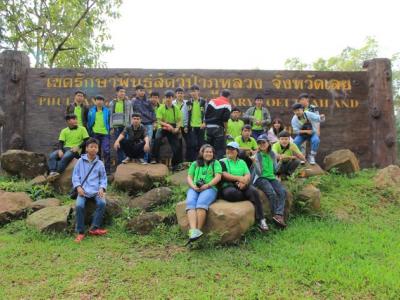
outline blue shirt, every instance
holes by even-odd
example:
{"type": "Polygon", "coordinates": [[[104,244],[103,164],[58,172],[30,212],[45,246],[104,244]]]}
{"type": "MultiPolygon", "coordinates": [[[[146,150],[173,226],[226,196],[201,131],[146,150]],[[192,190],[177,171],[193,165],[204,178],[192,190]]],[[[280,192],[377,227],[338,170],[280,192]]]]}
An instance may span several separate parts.
{"type": "MultiPolygon", "coordinates": [[[[313,129],[313,133],[317,133],[318,128],[316,124],[320,123],[320,115],[318,114],[307,111],[308,112],[304,112],[304,113],[311,124],[313,129]]],[[[295,134],[299,134],[299,132],[301,129],[304,123],[303,123],[298,119],[297,115],[294,115],[291,121],[291,126],[292,124],[293,131],[295,134]]]]}

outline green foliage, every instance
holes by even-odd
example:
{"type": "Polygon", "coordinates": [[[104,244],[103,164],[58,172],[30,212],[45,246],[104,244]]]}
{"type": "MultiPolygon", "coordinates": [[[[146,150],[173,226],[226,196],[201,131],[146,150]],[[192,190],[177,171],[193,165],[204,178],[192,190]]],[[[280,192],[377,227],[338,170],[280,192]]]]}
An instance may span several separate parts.
{"type": "Polygon", "coordinates": [[[25,192],[34,200],[49,198],[55,196],[53,189],[48,184],[44,185],[32,185],[25,181],[18,180],[17,178],[7,177],[0,177],[0,189],[9,192],[25,192]]]}
{"type": "Polygon", "coordinates": [[[27,51],[35,61],[35,67],[100,67],[104,65],[100,60],[100,55],[113,49],[107,42],[110,38],[107,27],[109,21],[119,17],[118,9],[123,0],[30,0],[16,0],[12,1],[0,0],[0,38],[0,48],[27,51]]]}

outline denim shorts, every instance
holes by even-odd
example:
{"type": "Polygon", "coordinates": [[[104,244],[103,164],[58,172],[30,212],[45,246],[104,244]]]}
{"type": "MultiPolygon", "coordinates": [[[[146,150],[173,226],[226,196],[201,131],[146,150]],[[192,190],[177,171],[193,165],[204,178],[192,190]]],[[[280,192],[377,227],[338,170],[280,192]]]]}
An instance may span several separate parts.
{"type": "Polygon", "coordinates": [[[197,209],[201,208],[202,209],[208,210],[209,206],[216,200],[217,194],[217,190],[210,188],[201,192],[197,192],[195,191],[191,188],[189,188],[187,192],[186,205],[186,210],[197,209]]]}

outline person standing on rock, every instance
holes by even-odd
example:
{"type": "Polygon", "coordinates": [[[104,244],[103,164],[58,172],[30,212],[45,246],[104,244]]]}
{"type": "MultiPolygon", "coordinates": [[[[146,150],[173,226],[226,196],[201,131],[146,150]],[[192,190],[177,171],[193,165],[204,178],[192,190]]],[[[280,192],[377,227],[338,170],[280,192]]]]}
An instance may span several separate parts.
{"type": "Polygon", "coordinates": [[[265,194],[269,201],[271,206],[271,211],[273,215],[273,221],[280,227],[286,227],[286,224],[284,220],[284,212],[286,197],[286,191],[280,182],[276,178],[276,168],[277,166],[276,157],[273,151],[271,151],[271,146],[267,138],[267,134],[263,134],[258,137],[257,141],[259,149],[255,157],[255,160],[252,169],[254,186],[261,190],[265,194]]]}
{"type": "Polygon", "coordinates": [[[59,145],[58,149],[50,154],[48,163],[49,171],[49,180],[54,179],[59,176],[59,174],[63,172],[71,161],[75,158],[79,158],[81,152],[85,145],[86,141],[89,137],[88,133],[85,127],[78,125],[78,119],[76,115],[72,114],[68,114],[65,118],[68,127],[64,128],[60,133],[59,140],[59,145]]]}
{"type": "Polygon", "coordinates": [[[239,158],[239,144],[236,142],[231,142],[227,144],[226,151],[226,158],[221,159],[220,161],[222,168],[222,198],[227,201],[234,202],[249,200],[253,205],[255,209],[255,218],[258,228],[262,231],[266,231],[269,229],[264,216],[263,206],[256,188],[252,186],[250,180],[251,178],[249,169],[245,161],[239,158]]]}
{"type": "Polygon", "coordinates": [[[245,122],[249,122],[252,128],[252,135],[256,140],[258,136],[266,132],[268,126],[271,122],[271,118],[269,110],[262,105],[264,100],[262,95],[256,95],[254,102],[254,106],[250,107],[245,113],[243,117],[245,122]]]}
{"type": "Polygon", "coordinates": [[[206,142],[214,146],[216,151],[216,158],[221,159],[225,155],[226,139],[226,135],[227,123],[230,117],[231,111],[231,105],[229,99],[231,95],[229,90],[224,89],[221,93],[220,97],[210,100],[206,107],[205,115],[206,135],[206,142]]]}
{"type": "Polygon", "coordinates": [[[66,114],[69,115],[75,114],[77,118],[77,122],[78,126],[82,126],[86,128],[87,128],[87,117],[89,108],[88,107],[85,103],[85,93],[79,90],[75,92],[74,98],[74,102],[68,105],[66,110],[66,114]]]}
{"type": "Polygon", "coordinates": [[[187,180],[189,187],[186,199],[186,210],[189,223],[189,242],[195,241],[203,235],[202,229],[206,220],[206,215],[209,207],[216,199],[218,192],[216,185],[220,182],[221,178],[222,170],[220,162],[215,159],[215,150],[211,145],[205,144],[200,149],[198,157],[190,166],[188,173],[187,180]]]}
{"type": "Polygon", "coordinates": [[[77,235],[75,242],[79,243],[85,238],[85,205],[88,200],[95,201],[96,205],[96,208],[91,227],[88,233],[91,235],[103,235],[107,233],[107,230],[101,228],[106,205],[105,193],[107,188],[107,177],[104,165],[97,156],[99,149],[99,144],[97,140],[91,137],[86,144],[86,153],[78,161],[74,168],[72,176],[72,182],[73,188],[77,190],[78,196],[76,200],[76,229],[77,235]]]}

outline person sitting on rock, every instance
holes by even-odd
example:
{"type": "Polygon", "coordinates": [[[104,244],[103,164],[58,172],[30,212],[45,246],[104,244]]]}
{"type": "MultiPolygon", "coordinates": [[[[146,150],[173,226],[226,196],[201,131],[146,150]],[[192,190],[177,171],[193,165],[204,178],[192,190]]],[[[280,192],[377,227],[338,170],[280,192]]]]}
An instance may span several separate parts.
{"type": "Polygon", "coordinates": [[[320,115],[310,112],[305,112],[302,104],[297,103],[292,106],[294,114],[291,123],[293,130],[296,135],[294,142],[300,150],[302,143],[310,139],[311,147],[311,151],[309,157],[309,162],[312,166],[316,163],[315,158],[319,147],[320,141],[318,134],[318,127],[321,120],[320,115]]]}
{"type": "MultiPolygon", "coordinates": [[[[285,130],[285,126],[280,118],[275,118],[272,122],[271,127],[268,131],[267,133],[269,142],[272,144],[278,142],[279,137],[279,133],[285,130]]],[[[293,141],[291,137],[290,138],[290,142],[292,142],[293,141]]]]}
{"type": "Polygon", "coordinates": [[[245,161],[249,168],[250,168],[253,162],[251,158],[251,156],[255,154],[257,151],[258,146],[256,141],[252,136],[251,137],[252,133],[251,125],[247,124],[243,126],[240,136],[236,137],[235,142],[239,143],[240,151],[239,157],[245,161]]]}
{"type": "Polygon", "coordinates": [[[150,145],[149,138],[147,135],[146,129],[141,123],[141,115],[138,113],[133,113],[131,120],[131,125],[126,127],[125,128],[118,137],[114,144],[115,150],[122,149],[126,157],[126,158],[121,162],[125,164],[134,159],[138,160],[142,164],[148,164],[144,159],[144,154],[150,152],[150,145]]]}
{"type": "Polygon", "coordinates": [[[277,180],[275,175],[276,171],[276,157],[273,151],[271,151],[271,147],[266,134],[264,134],[258,137],[257,141],[259,149],[255,157],[255,161],[252,168],[254,186],[260,189],[265,194],[269,201],[271,206],[271,211],[273,215],[273,220],[279,227],[286,227],[286,224],[284,220],[284,212],[286,197],[286,192],[281,183],[277,180]]]}
{"type": "Polygon", "coordinates": [[[85,235],[85,227],[84,223],[85,219],[85,205],[87,200],[94,200],[96,204],[96,208],[91,227],[89,231],[89,235],[103,235],[107,233],[106,229],[101,229],[106,205],[105,193],[107,186],[107,178],[104,164],[97,156],[99,149],[99,143],[95,138],[90,138],[86,143],[86,153],[78,161],[74,168],[72,176],[72,182],[73,188],[77,190],[78,196],[76,200],[76,229],[77,235],[75,242],[81,242],[85,235]]]}
{"type": "Polygon", "coordinates": [[[85,127],[78,125],[77,115],[72,114],[68,114],[65,118],[68,127],[64,128],[60,133],[59,138],[59,144],[58,149],[50,154],[48,163],[49,171],[49,175],[48,179],[50,180],[54,179],[59,176],[59,174],[63,172],[71,161],[75,158],[79,158],[81,151],[84,147],[86,141],[89,137],[88,133],[85,127]]]}
{"type": "Polygon", "coordinates": [[[267,127],[271,122],[271,118],[269,110],[263,106],[264,99],[262,95],[256,95],[254,102],[254,106],[250,107],[245,113],[243,118],[246,122],[250,123],[252,130],[252,136],[256,139],[260,135],[266,132],[267,127]]]}
{"type": "Polygon", "coordinates": [[[204,234],[201,230],[205,223],[206,219],[206,215],[209,207],[216,199],[218,192],[217,185],[221,179],[222,170],[220,162],[215,159],[216,156],[214,148],[209,144],[205,144],[200,149],[197,160],[192,163],[188,171],[187,181],[189,186],[187,193],[186,204],[186,208],[189,225],[189,242],[195,241],[204,234]]]}
{"type": "Polygon", "coordinates": [[[241,112],[237,107],[233,107],[231,112],[231,116],[227,124],[227,143],[234,142],[237,137],[241,135],[242,129],[245,124],[244,124],[243,120],[240,119],[241,113],[241,112]]]}
{"type": "Polygon", "coordinates": [[[226,152],[226,158],[221,159],[220,161],[222,168],[222,198],[228,201],[233,202],[248,200],[252,203],[255,208],[255,219],[260,230],[263,231],[268,231],[268,226],[264,217],[263,206],[256,188],[250,184],[250,172],[246,162],[238,157],[239,153],[239,145],[235,142],[227,143],[226,152]]]}
{"type": "Polygon", "coordinates": [[[276,155],[278,161],[277,174],[278,176],[287,177],[293,174],[297,167],[300,165],[301,161],[306,161],[304,156],[299,149],[296,144],[292,143],[290,140],[290,136],[289,132],[285,131],[281,131],[279,134],[279,141],[272,145],[272,150],[276,155]]]}

